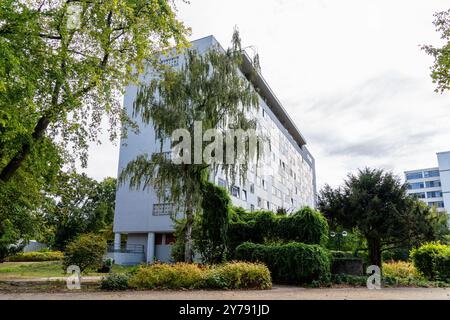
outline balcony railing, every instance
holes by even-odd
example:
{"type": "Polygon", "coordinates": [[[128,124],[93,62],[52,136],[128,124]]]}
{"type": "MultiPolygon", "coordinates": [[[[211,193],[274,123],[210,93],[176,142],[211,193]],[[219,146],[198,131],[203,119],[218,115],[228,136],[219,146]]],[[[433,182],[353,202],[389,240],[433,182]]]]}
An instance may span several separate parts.
{"type": "Polygon", "coordinates": [[[114,244],[110,244],[109,246],[108,244],[108,252],[128,253],[144,253],[144,245],[135,244],[131,244],[121,245],[120,248],[115,248],[114,244]]]}

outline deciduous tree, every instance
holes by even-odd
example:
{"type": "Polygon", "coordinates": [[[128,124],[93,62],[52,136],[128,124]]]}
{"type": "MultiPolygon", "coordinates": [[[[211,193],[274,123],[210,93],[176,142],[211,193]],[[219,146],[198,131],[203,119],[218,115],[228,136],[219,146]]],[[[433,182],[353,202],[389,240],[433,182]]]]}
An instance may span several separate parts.
{"type": "Polygon", "coordinates": [[[115,1],[61,0],[52,1],[40,0],[21,1],[11,0],[2,0],[0,7],[0,187],[14,176],[37,144],[41,144],[48,137],[65,147],[73,146],[73,155],[81,156],[82,164],[86,163],[88,140],[96,141],[102,117],[108,116],[111,126],[111,138],[115,137],[119,121],[126,121],[120,102],[121,93],[128,83],[136,82],[146,63],[154,60],[155,54],[174,45],[181,47],[187,44],[185,37],[188,31],[176,17],[172,2],[167,0],[119,0],[115,1]],[[78,12],[72,7],[78,7],[80,14],[75,16],[69,12],[78,12]]]}
{"type": "Polygon", "coordinates": [[[431,75],[433,81],[436,85],[436,91],[441,93],[450,89],[450,8],[449,10],[435,13],[434,16],[435,17],[434,24],[437,31],[441,34],[441,38],[444,42],[443,47],[437,47],[430,45],[425,45],[421,48],[426,51],[430,55],[434,57],[434,63],[430,70],[432,70],[431,75]]]}
{"type": "Polygon", "coordinates": [[[100,182],[95,181],[84,174],[72,173],[61,173],[58,178],[57,184],[50,194],[48,194],[49,202],[42,211],[43,217],[42,217],[46,227],[46,240],[53,248],[62,249],[71,241],[81,234],[88,233],[98,233],[113,223],[115,200],[116,180],[112,178],[107,178],[100,182]]]}
{"type": "Polygon", "coordinates": [[[184,53],[186,61],[181,68],[164,70],[148,84],[140,88],[134,107],[134,114],[141,117],[143,122],[154,126],[157,138],[161,143],[160,153],[150,155],[144,154],[129,162],[120,175],[120,182],[129,183],[131,189],[154,187],[160,198],[169,203],[173,203],[184,210],[186,216],[185,233],[185,261],[192,261],[192,228],[195,212],[201,211],[202,185],[207,179],[210,170],[224,170],[233,180],[237,174],[242,178],[246,175],[248,164],[246,160],[255,155],[250,153],[240,154],[234,153],[233,159],[237,160],[239,156],[242,161],[216,166],[218,162],[208,163],[204,159],[196,164],[194,160],[194,142],[188,151],[191,158],[190,163],[177,164],[173,162],[163,148],[163,141],[167,141],[176,129],[186,129],[193,139],[196,135],[194,131],[196,121],[202,122],[201,138],[207,129],[227,129],[231,127],[247,130],[256,128],[256,122],[248,113],[259,106],[258,97],[254,88],[239,71],[242,55],[239,34],[235,31],[231,48],[225,51],[216,45],[203,54],[193,50],[188,50],[184,53]]]}

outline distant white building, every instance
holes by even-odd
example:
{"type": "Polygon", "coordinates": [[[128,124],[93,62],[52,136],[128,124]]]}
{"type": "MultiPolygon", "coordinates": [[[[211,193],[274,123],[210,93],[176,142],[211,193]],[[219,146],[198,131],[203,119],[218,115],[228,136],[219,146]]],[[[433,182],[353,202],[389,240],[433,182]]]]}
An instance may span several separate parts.
{"type": "Polygon", "coordinates": [[[421,200],[431,207],[435,206],[440,211],[445,211],[449,212],[450,206],[450,151],[437,153],[438,163],[438,167],[417,170],[405,171],[405,175],[406,181],[409,185],[408,194],[421,200]]]}
{"type": "MultiPolygon", "coordinates": [[[[247,183],[231,185],[222,174],[211,175],[211,181],[228,189],[233,203],[250,211],[262,209],[275,211],[280,208],[284,208],[291,212],[305,206],[315,207],[316,184],[314,159],[306,147],[306,141],[262,76],[254,67],[248,55],[243,52],[243,61],[240,70],[258,90],[260,104],[259,113],[254,115],[258,120],[258,125],[271,139],[271,151],[265,155],[266,160],[264,168],[249,167],[247,183]],[[248,77],[252,73],[257,73],[253,78],[248,77]]],[[[174,230],[171,218],[174,209],[171,203],[161,203],[152,188],[142,191],[130,190],[127,185],[121,185],[117,191],[114,225],[115,241],[114,248],[110,253],[119,264],[133,264],[143,260],[150,263],[156,259],[160,261],[169,261],[174,230]],[[128,236],[125,248],[121,247],[121,237],[124,233],[128,236]]],[[[136,135],[130,132],[129,136],[121,141],[119,164],[119,172],[139,154],[160,152],[160,145],[156,142],[154,129],[152,125],[145,126],[140,122],[140,133],[136,135]]],[[[212,35],[192,42],[192,48],[202,53],[213,46],[220,45],[212,35]]],[[[138,88],[130,85],[125,92],[124,105],[130,115],[138,88]]],[[[176,69],[184,63],[183,54],[164,60],[176,69]]]]}

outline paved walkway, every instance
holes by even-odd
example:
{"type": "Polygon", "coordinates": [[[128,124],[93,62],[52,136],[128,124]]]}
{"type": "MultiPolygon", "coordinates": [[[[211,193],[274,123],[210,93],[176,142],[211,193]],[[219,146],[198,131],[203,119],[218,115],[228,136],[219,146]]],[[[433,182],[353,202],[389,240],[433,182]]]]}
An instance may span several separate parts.
{"type": "MultiPolygon", "coordinates": [[[[67,281],[68,277],[64,276],[65,277],[47,277],[35,278],[37,277],[31,278],[22,278],[0,279],[0,282],[9,283],[37,283],[35,284],[50,282],[65,281],[63,282],[67,281]]],[[[86,282],[90,283],[99,282],[102,278],[102,276],[82,276],[82,280],[81,278],[82,283],[86,283],[86,282]]]]}
{"type": "Polygon", "coordinates": [[[177,299],[186,300],[190,299],[207,300],[279,300],[352,300],[356,299],[373,300],[383,299],[384,300],[405,300],[412,299],[429,300],[433,299],[446,300],[450,300],[450,288],[389,288],[378,290],[369,290],[365,288],[331,288],[315,289],[286,286],[276,286],[272,290],[256,291],[258,290],[240,291],[205,291],[201,290],[193,291],[136,291],[114,292],[84,291],[86,292],[75,291],[48,293],[4,293],[0,292],[0,300],[32,299],[57,300],[75,299],[78,300],[126,300],[130,299],[135,300],[166,300],[177,299]]]}

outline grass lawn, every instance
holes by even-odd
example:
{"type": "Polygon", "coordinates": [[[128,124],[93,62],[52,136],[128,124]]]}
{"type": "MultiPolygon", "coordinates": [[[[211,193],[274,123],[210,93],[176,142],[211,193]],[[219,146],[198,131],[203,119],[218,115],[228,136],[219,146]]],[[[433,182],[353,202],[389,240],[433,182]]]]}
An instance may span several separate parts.
{"type": "MultiPolygon", "coordinates": [[[[67,276],[63,271],[63,270],[61,261],[50,261],[46,262],[8,262],[0,263],[0,280],[34,278],[59,277],[67,276]]],[[[113,265],[113,272],[118,273],[123,273],[133,268],[129,266],[125,266],[113,265]]],[[[93,272],[88,272],[83,275],[90,276],[96,276],[107,275],[93,272]]]]}

